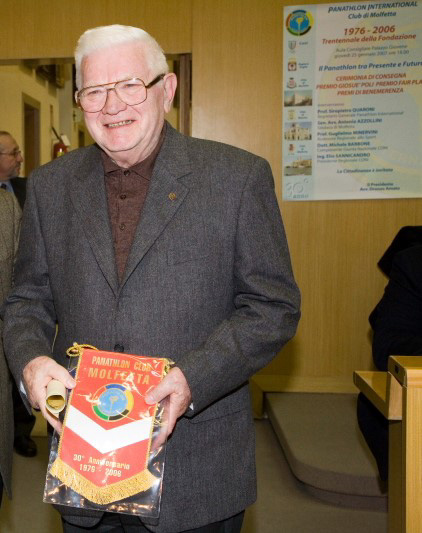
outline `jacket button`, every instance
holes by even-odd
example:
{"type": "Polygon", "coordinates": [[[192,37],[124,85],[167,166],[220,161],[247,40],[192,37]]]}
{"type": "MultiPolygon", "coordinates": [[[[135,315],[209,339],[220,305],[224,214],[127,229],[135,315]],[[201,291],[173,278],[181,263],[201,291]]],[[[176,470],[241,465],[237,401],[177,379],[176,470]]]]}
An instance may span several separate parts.
{"type": "Polygon", "coordinates": [[[124,346],[120,344],[116,344],[114,347],[114,351],[122,353],[123,351],[124,353],[124,346]]]}

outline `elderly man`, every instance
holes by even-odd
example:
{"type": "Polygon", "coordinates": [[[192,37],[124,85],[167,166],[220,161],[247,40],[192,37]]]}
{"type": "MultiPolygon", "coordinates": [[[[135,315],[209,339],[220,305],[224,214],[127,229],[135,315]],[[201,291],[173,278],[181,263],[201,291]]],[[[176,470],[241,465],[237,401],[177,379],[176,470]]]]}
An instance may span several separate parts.
{"type": "MultiPolygon", "coordinates": [[[[13,262],[17,245],[21,213],[17,202],[12,194],[0,189],[0,306],[6,298],[11,288],[12,278],[13,262]]],[[[4,355],[3,348],[0,335],[0,425],[1,429],[0,434],[0,503],[2,498],[3,486],[7,493],[11,497],[11,479],[13,443],[13,417],[12,394],[12,383],[4,355]]],[[[0,334],[2,330],[2,323],[0,319],[0,334]]]]}
{"type": "Polygon", "coordinates": [[[75,53],[79,104],[84,112],[86,124],[97,145],[72,152],[34,172],[29,181],[15,287],[6,307],[5,346],[16,379],[23,382],[32,406],[39,407],[49,422],[60,431],[60,423],[45,411],[46,384],[55,377],[71,388],[74,383],[66,368],[65,350],[75,341],[89,343],[104,350],[171,357],[177,364],[147,398],[150,403],[169,397],[170,407],[167,450],[160,515],[155,523],[124,515],[62,507],[64,531],[129,531],[126,522],[133,522],[132,531],[180,532],[190,530],[201,532],[240,531],[244,509],[255,500],[254,436],[247,382],[248,378],[267,363],[295,333],[299,316],[299,293],[292,274],[288,250],[269,165],[263,159],[233,147],[180,135],[164,119],[172,104],[177,82],[174,73],[169,73],[165,57],[157,42],[142,30],[130,27],[112,26],[89,30],[81,36],[75,53]]]}

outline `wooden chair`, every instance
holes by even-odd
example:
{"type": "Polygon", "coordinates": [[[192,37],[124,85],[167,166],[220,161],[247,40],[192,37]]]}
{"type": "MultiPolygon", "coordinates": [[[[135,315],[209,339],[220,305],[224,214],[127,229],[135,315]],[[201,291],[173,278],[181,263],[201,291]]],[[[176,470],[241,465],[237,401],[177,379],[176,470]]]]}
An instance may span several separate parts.
{"type": "Polygon", "coordinates": [[[358,371],[354,373],[354,382],[357,387],[389,421],[389,468],[388,491],[388,533],[422,533],[422,356],[393,356],[389,358],[388,372],[358,371]]]}

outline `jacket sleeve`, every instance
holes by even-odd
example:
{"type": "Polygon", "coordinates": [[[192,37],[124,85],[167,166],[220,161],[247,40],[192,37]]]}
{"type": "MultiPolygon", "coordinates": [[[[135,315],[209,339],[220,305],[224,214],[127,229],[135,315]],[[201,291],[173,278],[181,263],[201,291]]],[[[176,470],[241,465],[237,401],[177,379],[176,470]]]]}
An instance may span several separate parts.
{"type": "Polygon", "coordinates": [[[216,327],[202,345],[184,356],[178,363],[191,388],[194,409],[188,412],[187,416],[193,415],[246,382],[250,376],[266,365],[295,334],[300,315],[300,294],[293,276],[285,233],[274,191],[273,177],[268,162],[259,158],[253,166],[244,187],[239,207],[236,235],[234,273],[235,287],[233,313],[216,327]]]}
{"type": "MultiPolygon", "coordinates": [[[[21,211],[15,196],[11,193],[7,193],[2,194],[0,206],[4,213],[5,218],[3,220],[4,227],[0,229],[0,241],[4,248],[3,252],[6,255],[0,254],[1,265],[0,268],[0,306],[2,306],[11,288],[13,279],[13,267],[18,244],[19,233],[21,217],[21,211]]],[[[3,328],[2,316],[0,316],[0,334],[3,328]]],[[[3,358],[3,345],[0,341],[0,354],[3,358]]]]}
{"type": "Polygon", "coordinates": [[[56,329],[56,321],[53,301],[50,289],[46,253],[38,213],[34,183],[32,179],[28,179],[27,192],[27,199],[23,216],[18,249],[14,272],[14,286],[6,302],[4,313],[4,346],[9,365],[18,384],[21,380],[22,370],[30,360],[40,355],[50,355],[56,329]]]}

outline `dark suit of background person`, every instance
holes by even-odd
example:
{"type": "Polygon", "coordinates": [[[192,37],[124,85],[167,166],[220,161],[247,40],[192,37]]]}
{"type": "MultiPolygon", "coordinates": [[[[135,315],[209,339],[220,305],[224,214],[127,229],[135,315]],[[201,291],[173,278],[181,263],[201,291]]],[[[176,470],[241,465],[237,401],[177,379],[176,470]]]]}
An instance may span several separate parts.
{"type": "MultiPolygon", "coordinates": [[[[13,415],[12,392],[12,382],[3,351],[3,345],[1,341],[1,335],[3,324],[0,318],[0,503],[2,498],[3,486],[11,498],[11,480],[13,445],[13,415]]],[[[0,189],[0,305],[5,301],[11,287],[13,263],[15,253],[17,246],[20,218],[20,210],[16,200],[11,193],[0,189]]]]}
{"type": "MultiPolygon", "coordinates": [[[[13,381],[12,389],[14,409],[14,448],[18,454],[28,457],[32,457],[36,455],[37,450],[35,442],[30,436],[35,423],[35,416],[29,412],[27,408],[24,404],[15,382],[13,381]]],[[[15,177],[10,179],[10,182],[21,209],[23,210],[26,197],[26,190],[27,178],[15,177]]]]}
{"type": "MultiPolygon", "coordinates": [[[[292,274],[289,254],[270,167],[264,159],[229,145],[182,136],[163,120],[175,93],[176,77],[164,71],[168,67],[163,53],[159,68],[152,68],[147,46],[131,42],[112,46],[107,32],[106,47],[83,57],[81,86],[110,85],[98,110],[84,111],[86,125],[98,144],[74,151],[34,171],[29,178],[16,269],[16,282],[6,307],[4,340],[9,363],[17,381],[24,381],[32,401],[44,409],[45,418],[60,427],[45,411],[45,378],[57,376],[72,386],[65,353],[74,341],[91,344],[101,349],[171,357],[177,364],[146,398],[147,403],[169,396],[175,425],[168,441],[159,521],[151,528],[160,533],[173,533],[206,526],[236,517],[256,499],[255,439],[247,379],[269,362],[294,334],[299,318],[300,295],[292,274]],[[137,165],[147,160],[157,150],[147,194],[124,269],[117,269],[112,229],[118,237],[127,227],[109,216],[109,182],[105,174],[105,161],[116,166],[122,185],[137,165]],[[116,89],[116,83],[125,79],[129,72],[149,84],[157,80],[142,103],[126,104],[116,89]]],[[[72,524],[85,527],[123,519],[115,514],[61,507],[66,531],[72,531],[72,524]]],[[[122,38],[137,30],[113,26],[89,32],[119,31],[122,38]]],[[[111,201],[126,201],[126,194],[116,194],[111,201]]],[[[143,532],[137,517],[130,517],[143,532]]]]}
{"type": "Polygon", "coordinates": [[[23,210],[24,205],[26,197],[26,189],[27,179],[23,177],[14,177],[10,179],[10,180],[13,190],[14,193],[22,210],[23,210]]]}
{"type": "MultiPolygon", "coordinates": [[[[382,298],[370,316],[370,321],[373,331],[373,357],[376,368],[383,371],[387,371],[389,355],[422,355],[422,244],[416,244],[422,236],[420,227],[414,228],[405,228],[405,235],[401,234],[395,240],[380,262],[390,278],[382,298]]],[[[360,393],[358,403],[358,419],[361,430],[377,462],[381,479],[388,480],[388,420],[360,393]]]]}
{"type": "MultiPolygon", "coordinates": [[[[2,130],[0,133],[0,184],[7,187],[7,189],[15,195],[22,210],[26,199],[26,178],[19,177],[20,170],[23,159],[21,152],[17,143],[10,133],[2,130]]],[[[20,454],[24,456],[31,457],[36,454],[36,444],[30,437],[31,432],[35,422],[35,416],[27,410],[22,400],[19,392],[14,381],[12,390],[14,409],[14,440],[15,450],[20,454]]]]}

